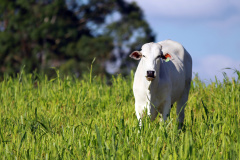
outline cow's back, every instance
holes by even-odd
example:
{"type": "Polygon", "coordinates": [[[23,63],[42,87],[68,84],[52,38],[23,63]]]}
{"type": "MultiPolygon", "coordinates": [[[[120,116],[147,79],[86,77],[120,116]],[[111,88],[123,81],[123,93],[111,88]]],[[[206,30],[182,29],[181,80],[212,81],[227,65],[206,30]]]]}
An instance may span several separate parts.
{"type": "MultiPolygon", "coordinates": [[[[179,58],[180,62],[182,62],[184,66],[185,74],[186,81],[188,79],[190,79],[191,82],[192,72],[192,59],[190,55],[186,49],[179,43],[175,41],[169,40],[165,40],[158,43],[162,45],[162,50],[163,54],[167,53],[174,54],[179,58]]],[[[178,60],[174,59],[173,58],[173,62],[178,60]]]]}

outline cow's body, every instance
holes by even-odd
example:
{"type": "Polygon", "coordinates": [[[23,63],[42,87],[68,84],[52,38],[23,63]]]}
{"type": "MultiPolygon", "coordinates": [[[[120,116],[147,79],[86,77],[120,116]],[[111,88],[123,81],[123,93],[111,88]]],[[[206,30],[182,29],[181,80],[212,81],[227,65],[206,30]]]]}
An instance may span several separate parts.
{"type": "Polygon", "coordinates": [[[142,116],[144,111],[147,108],[147,114],[150,115],[152,120],[154,120],[159,112],[162,114],[164,120],[166,120],[170,112],[171,106],[174,102],[177,102],[177,113],[179,116],[179,122],[183,124],[184,116],[184,110],[188,97],[190,87],[191,83],[192,73],[192,59],[189,53],[184,49],[182,45],[174,41],[170,40],[166,40],[158,43],[149,43],[144,45],[141,52],[138,52],[144,57],[136,58],[141,59],[135,73],[133,88],[135,99],[135,106],[136,114],[139,121],[142,116]],[[163,59],[158,56],[162,55],[166,56],[168,54],[171,56],[170,61],[167,62],[163,59]],[[151,80],[147,79],[150,75],[151,80]],[[161,52],[157,53],[159,49],[161,52]]]}

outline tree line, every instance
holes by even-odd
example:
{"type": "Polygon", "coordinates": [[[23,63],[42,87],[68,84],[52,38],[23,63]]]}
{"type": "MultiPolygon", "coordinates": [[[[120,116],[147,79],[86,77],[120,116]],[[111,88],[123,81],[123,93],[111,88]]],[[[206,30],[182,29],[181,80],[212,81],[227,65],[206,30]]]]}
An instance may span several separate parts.
{"type": "Polygon", "coordinates": [[[90,66],[94,58],[96,58],[93,67],[94,74],[100,74],[120,72],[126,73],[133,63],[126,58],[130,51],[140,49],[142,44],[150,41],[154,41],[155,37],[149,25],[144,18],[143,10],[134,2],[130,3],[123,0],[0,0],[0,76],[7,74],[14,74],[19,72],[24,65],[24,70],[29,73],[34,72],[43,72],[47,74],[52,74],[52,67],[59,69],[63,74],[72,74],[80,76],[85,72],[89,72],[90,66]]]}

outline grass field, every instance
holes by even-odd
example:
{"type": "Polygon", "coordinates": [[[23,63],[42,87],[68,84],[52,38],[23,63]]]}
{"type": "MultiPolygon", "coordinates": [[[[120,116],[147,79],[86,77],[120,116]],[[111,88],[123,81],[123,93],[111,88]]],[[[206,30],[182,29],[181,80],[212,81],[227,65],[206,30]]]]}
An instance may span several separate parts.
{"type": "Polygon", "coordinates": [[[133,74],[126,78],[119,76],[112,78],[111,85],[107,85],[106,79],[87,75],[81,80],[67,77],[59,79],[59,75],[54,79],[49,79],[45,76],[29,75],[22,74],[14,78],[6,76],[0,84],[0,159],[169,159],[240,159],[240,74],[237,80],[225,79],[222,83],[216,80],[207,86],[198,79],[193,80],[188,103],[185,112],[185,125],[183,130],[178,130],[178,126],[176,122],[176,105],[172,110],[169,119],[164,123],[157,120],[150,122],[148,116],[143,121],[143,126],[140,130],[138,124],[134,109],[134,98],[132,90],[133,74]]]}

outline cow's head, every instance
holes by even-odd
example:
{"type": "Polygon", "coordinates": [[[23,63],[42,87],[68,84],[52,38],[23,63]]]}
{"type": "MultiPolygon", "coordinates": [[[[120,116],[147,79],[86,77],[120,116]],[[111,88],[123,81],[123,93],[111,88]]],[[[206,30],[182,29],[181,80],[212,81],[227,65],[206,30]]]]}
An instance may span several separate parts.
{"type": "Polygon", "coordinates": [[[163,60],[167,61],[172,57],[168,54],[163,55],[162,51],[162,47],[160,44],[156,43],[147,43],[142,46],[142,50],[140,51],[135,51],[130,54],[130,57],[136,60],[140,60],[141,58],[141,62],[144,67],[143,73],[144,72],[145,72],[145,76],[148,81],[150,81],[154,80],[157,75],[156,74],[158,73],[160,65],[160,59],[165,59],[163,60]]]}

